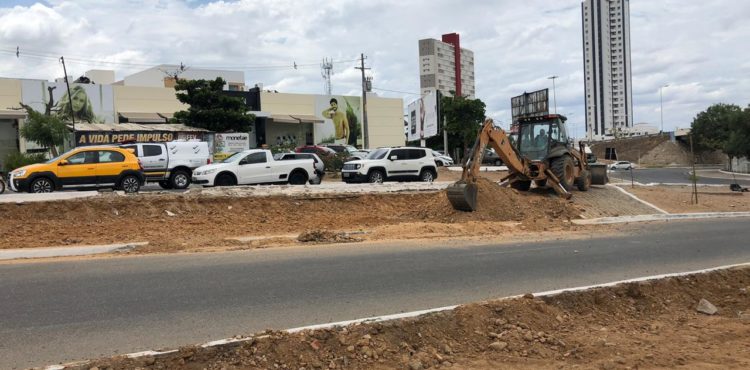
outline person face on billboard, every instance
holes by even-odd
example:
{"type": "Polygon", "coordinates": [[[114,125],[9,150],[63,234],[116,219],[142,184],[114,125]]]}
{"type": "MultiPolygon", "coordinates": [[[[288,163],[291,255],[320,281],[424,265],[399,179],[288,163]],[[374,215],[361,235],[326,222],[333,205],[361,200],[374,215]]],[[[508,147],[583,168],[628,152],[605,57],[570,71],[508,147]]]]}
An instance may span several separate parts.
{"type": "Polygon", "coordinates": [[[75,86],[71,88],[70,95],[66,92],[58,103],[58,115],[64,119],[71,119],[71,112],[76,121],[92,123],[99,122],[99,121],[93,112],[92,105],[86,93],[85,89],[81,86],[75,86]]]}

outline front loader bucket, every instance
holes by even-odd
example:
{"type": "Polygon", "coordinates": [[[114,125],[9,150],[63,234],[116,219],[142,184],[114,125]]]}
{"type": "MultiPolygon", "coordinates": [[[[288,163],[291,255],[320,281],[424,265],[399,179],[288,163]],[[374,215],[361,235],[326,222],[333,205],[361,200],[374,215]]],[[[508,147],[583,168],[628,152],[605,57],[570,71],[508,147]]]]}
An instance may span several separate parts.
{"type": "Polygon", "coordinates": [[[595,163],[597,164],[589,164],[588,166],[591,173],[591,183],[594,185],[605,185],[608,183],[607,168],[606,164],[601,164],[595,163]]]}
{"type": "Polygon", "coordinates": [[[472,212],[476,210],[477,202],[477,185],[473,183],[469,183],[457,182],[447,188],[447,195],[450,202],[454,209],[462,211],[472,212]]]}

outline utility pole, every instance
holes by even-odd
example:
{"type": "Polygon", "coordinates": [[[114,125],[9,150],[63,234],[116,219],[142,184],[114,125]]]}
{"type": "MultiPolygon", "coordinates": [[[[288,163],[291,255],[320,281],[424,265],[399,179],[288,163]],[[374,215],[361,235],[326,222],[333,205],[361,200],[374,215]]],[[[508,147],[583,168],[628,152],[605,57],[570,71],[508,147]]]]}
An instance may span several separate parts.
{"type": "Polygon", "coordinates": [[[691,204],[698,204],[697,178],[697,175],[695,165],[695,156],[693,148],[693,137],[692,132],[689,136],[690,141],[690,145],[692,165],[692,180],[693,190],[691,198],[691,204]]]}
{"type": "Polygon", "coordinates": [[[550,79],[551,79],[553,83],[553,93],[554,107],[554,111],[555,115],[557,113],[556,108],[556,89],[555,80],[560,76],[554,75],[547,78],[550,79]]]}
{"type": "Polygon", "coordinates": [[[660,105],[661,125],[661,133],[665,132],[664,131],[663,120],[663,88],[670,86],[667,84],[663,86],[662,85],[659,89],[660,95],[660,105]]]}
{"type": "Polygon", "coordinates": [[[63,55],[62,57],[61,55],[60,60],[62,64],[64,71],[64,79],[66,84],[69,100],[70,111],[71,123],[72,121],[73,140],[74,142],[73,147],[76,147],[77,141],[75,137],[76,133],[74,113],[72,99],[68,76],[65,63],[63,55]]]}
{"type": "Polygon", "coordinates": [[[365,68],[364,63],[365,57],[362,52],[360,61],[361,63],[360,67],[354,67],[361,70],[362,88],[362,95],[363,117],[363,134],[364,148],[369,149],[369,132],[368,128],[367,107],[367,80],[365,76],[365,70],[369,70],[371,68],[365,68]]]}

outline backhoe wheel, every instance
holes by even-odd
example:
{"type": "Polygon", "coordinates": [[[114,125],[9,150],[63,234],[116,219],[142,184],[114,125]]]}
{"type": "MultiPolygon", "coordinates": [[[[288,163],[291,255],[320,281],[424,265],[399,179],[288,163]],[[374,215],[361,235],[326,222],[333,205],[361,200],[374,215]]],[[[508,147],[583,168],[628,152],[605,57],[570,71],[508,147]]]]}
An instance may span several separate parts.
{"type": "Polygon", "coordinates": [[[545,187],[547,183],[547,179],[543,179],[541,180],[534,180],[536,187],[540,188],[545,187]]]}
{"type": "Polygon", "coordinates": [[[515,181],[510,183],[511,188],[521,191],[527,191],[530,189],[531,185],[531,181],[529,180],[523,181],[525,180],[517,180],[515,181]]]}
{"type": "Polygon", "coordinates": [[[551,164],[551,170],[555,176],[559,179],[561,186],[567,191],[571,191],[573,187],[575,180],[575,169],[574,165],[573,160],[569,155],[564,155],[554,159],[551,164]]]}
{"type": "Polygon", "coordinates": [[[587,191],[589,188],[591,184],[592,180],[591,172],[587,170],[583,170],[581,173],[581,176],[576,179],[576,185],[579,191],[587,191]]]}

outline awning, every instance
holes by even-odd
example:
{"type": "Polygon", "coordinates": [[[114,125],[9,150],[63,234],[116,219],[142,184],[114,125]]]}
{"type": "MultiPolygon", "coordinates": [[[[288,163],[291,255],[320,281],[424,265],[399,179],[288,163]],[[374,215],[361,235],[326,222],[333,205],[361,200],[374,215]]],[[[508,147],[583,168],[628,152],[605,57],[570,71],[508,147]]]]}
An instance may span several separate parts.
{"type": "Polygon", "coordinates": [[[313,115],[289,115],[273,114],[269,117],[276,123],[290,123],[294,124],[303,123],[324,123],[324,120],[313,115]]]}
{"type": "Polygon", "coordinates": [[[0,119],[22,119],[26,118],[27,115],[25,110],[0,110],[0,119]]]}
{"type": "Polygon", "coordinates": [[[131,123],[109,124],[77,123],[75,125],[75,130],[81,132],[104,132],[108,131],[119,132],[159,131],[162,132],[212,132],[209,130],[188,126],[181,124],[143,124],[131,123]]]}
{"type": "Polygon", "coordinates": [[[126,119],[130,123],[166,123],[167,119],[163,116],[158,113],[134,112],[118,112],[120,117],[126,119]]]}

